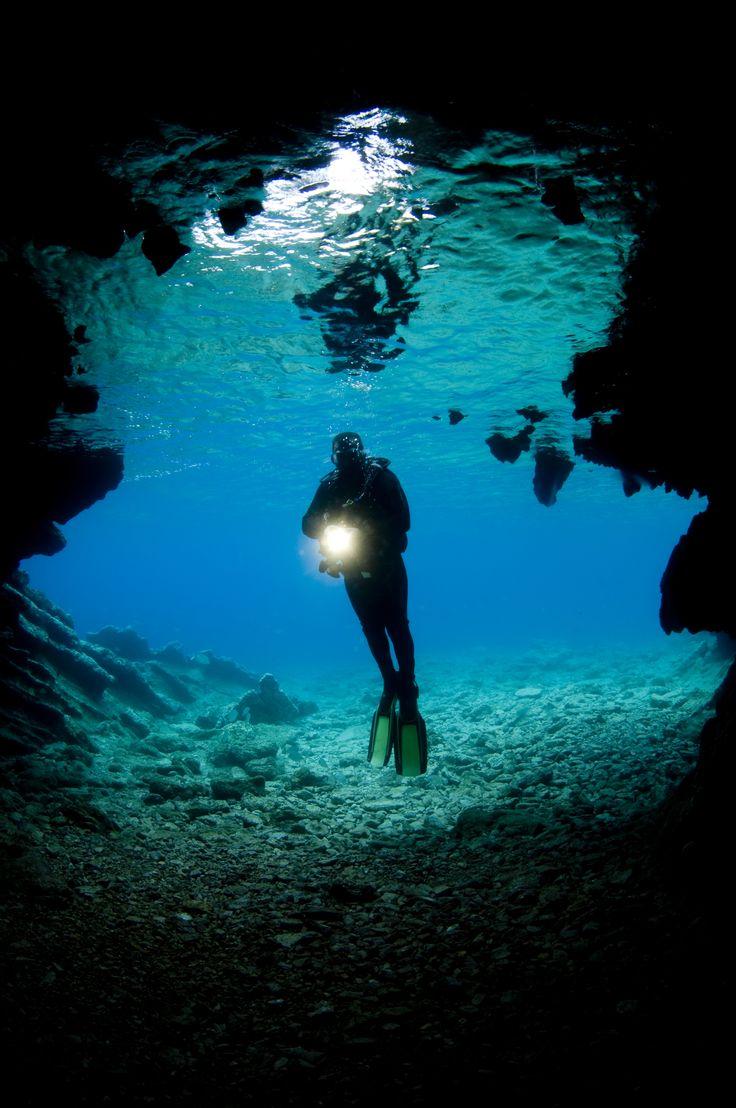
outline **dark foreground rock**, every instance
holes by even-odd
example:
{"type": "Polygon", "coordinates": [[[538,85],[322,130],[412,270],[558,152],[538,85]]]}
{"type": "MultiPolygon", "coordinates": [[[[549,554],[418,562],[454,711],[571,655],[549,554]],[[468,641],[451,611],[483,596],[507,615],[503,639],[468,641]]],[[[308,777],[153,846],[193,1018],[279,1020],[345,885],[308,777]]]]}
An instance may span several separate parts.
{"type": "Polygon", "coordinates": [[[710,1096],[726,1055],[719,1005],[726,975],[707,920],[680,905],[662,880],[652,852],[652,827],[646,820],[612,828],[588,822],[541,837],[510,835],[481,847],[420,833],[316,852],[310,839],[287,829],[274,834],[266,851],[250,827],[225,831],[204,805],[198,818],[141,819],[120,830],[49,818],[27,850],[4,862],[5,892],[0,912],[5,1080],[22,1091],[15,1103],[38,1104],[69,1096],[78,1104],[425,1104],[438,1096],[563,1105],[597,1102],[653,1103],[675,1094],[710,1096]]]}

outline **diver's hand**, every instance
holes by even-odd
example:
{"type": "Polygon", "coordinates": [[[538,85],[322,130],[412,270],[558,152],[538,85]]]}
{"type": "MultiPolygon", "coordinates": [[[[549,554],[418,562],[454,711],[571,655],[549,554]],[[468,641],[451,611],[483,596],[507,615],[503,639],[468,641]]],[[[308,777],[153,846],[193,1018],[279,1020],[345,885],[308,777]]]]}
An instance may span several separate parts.
{"type": "MultiPolygon", "coordinates": [[[[318,547],[320,554],[324,555],[328,553],[328,552],[324,545],[324,535],[330,519],[330,511],[325,511],[322,515],[323,524],[320,532],[318,547]]],[[[324,571],[321,568],[320,566],[320,571],[324,571]]]]}

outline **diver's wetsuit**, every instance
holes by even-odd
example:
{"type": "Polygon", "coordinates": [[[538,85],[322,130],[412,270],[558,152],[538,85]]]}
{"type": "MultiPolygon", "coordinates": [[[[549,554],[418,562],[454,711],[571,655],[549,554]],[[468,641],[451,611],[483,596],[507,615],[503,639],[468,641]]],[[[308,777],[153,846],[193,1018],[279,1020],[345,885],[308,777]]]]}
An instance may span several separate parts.
{"type": "Polygon", "coordinates": [[[333,471],[321,480],[314,498],[302,521],[302,531],[311,538],[320,538],[326,523],[342,522],[360,529],[360,542],[357,555],[344,563],[343,572],[347,594],[360,621],[370,649],[379,667],[387,689],[392,687],[396,678],[387,633],[393,643],[399,668],[399,681],[411,684],[414,680],[414,646],[407,615],[408,581],[402,554],[407,546],[406,532],[410,529],[409,507],[399,480],[388,468],[388,459],[371,457],[360,470],[350,473],[333,471]]]}

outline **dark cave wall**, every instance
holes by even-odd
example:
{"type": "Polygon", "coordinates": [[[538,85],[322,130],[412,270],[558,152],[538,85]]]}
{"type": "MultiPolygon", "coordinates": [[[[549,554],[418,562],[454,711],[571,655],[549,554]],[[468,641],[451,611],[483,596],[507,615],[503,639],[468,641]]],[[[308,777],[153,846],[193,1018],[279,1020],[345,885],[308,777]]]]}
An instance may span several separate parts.
{"type": "MultiPolygon", "coordinates": [[[[651,206],[639,229],[639,241],[626,272],[622,310],[611,327],[607,346],[577,356],[562,389],[573,399],[575,418],[591,418],[590,433],[575,437],[575,452],[595,463],[618,468],[624,474],[626,495],[633,495],[646,482],[688,498],[695,492],[707,498],[707,507],[695,517],[673,550],[661,580],[660,624],[665,632],[719,632],[727,655],[733,656],[736,636],[736,605],[732,529],[736,499],[731,426],[736,404],[736,383],[720,345],[725,293],[713,276],[713,262],[701,224],[708,189],[696,161],[685,159],[680,135],[672,130],[656,148],[653,169],[654,188],[651,206]]],[[[736,662],[713,701],[717,712],[702,731],[698,766],[667,804],[665,823],[670,841],[684,850],[683,858],[692,866],[694,844],[698,843],[697,868],[716,878],[732,835],[728,815],[736,736],[736,662]]]]}
{"type": "Polygon", "coordinates": [[[141,249],[161,273],[185,250],[155,205],[132,198],[128,189],[99,165],[102,152],[155,130],[147,116],[130,105],[130,112],[106,113],[92,96],[75,103],[68,88],[60,87],[43,109],[30,107],[9,117],[6,139],[7,163],[13,167],[0,186],[0,301],[4,309],[3,423],[0,456],[7,483],[0,553],[0,584],[12,574],[21,560],[37,554],[53,555],[66,544],[58,527],[120,485],[124,470],[122,447],[114,441],[104,447],[90,441],[83,416],[96,411],[100,400],[97,388],[87,382],[77,356],[87,340],[83,329],[64,319],[58,306],[41,290],[25,257],[26,247],[61,246],[99,258],[111,258],[128,238],[140,237],[141,249]],[[55,416],[70,417],[55,426],[55,416]]]}
{"type": "Polygon", "coordinates": [[[735,495],[731,424],[736,404],[736,381],[717,345],[724,317],[719,310],[722,294],[709,271],[711,263],[699,223],[704,187],[695,164],[684,161],[680,134],[669,132],[652,147],[649,170],[654,184],[650,205],[638,229],[640,238],[626,272],[622,310],[610,329],[608,345],[576,357],[563,389],[573,400],[575,418],[591,417],[590,433],[575,437],[576,453],[597,464],[615,467],[634,483],[626,490],[632,495],[643,481],[688,498],[695,492],[709,500],[706,510],[694,518],[687,534],[678,542],[663,577],[660,619],[664,631],[720,631],[736,635],[736,617],[727,536],[735,495]]]}
{"type": "Polygon", "coordinates": [[[40,553],[52,555],[66,544],[56,524],[63,524],[118,485],[123,475],[122,451],[116,446],[94,446],[84,439],[84,414],[97,409],[98,391],[73,374],[76,349],[59,310],[38,287],[20,257],[9,257],[0,267],[0,299],[7,313],[4,331],[4,395],[0,457],[6,488],[2,537],[0,541],[0,582],[7,579],[22,559],[40,553]],[[50,422],[61,411],[79,415],[78,427],[68,426],[62,439],[50,436],[50,422]]]}

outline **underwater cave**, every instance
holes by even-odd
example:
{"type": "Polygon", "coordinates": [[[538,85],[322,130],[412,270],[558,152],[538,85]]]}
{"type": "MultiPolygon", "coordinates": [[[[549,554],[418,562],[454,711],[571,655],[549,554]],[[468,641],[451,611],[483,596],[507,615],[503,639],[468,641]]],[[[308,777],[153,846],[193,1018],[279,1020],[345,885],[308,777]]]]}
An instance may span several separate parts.
{"type": "MultiPolygon", "coordinates": [[[[19,1106],[63,1095],[80,1104],[419,1104],[447,1094],[556,1105],[712,1092],[727,1055],[720,1011],[731,985],[724,902],[736,685],[736,626],[730,548],[733,384],[697,324],[704,295],[683,231],[699,209],[692,165],[682,163],[682,125],[665,92],[647,99],[641,85],[510,96],[461,71],[428,81],[406,67],[400,80],[340,68],[292,94],[274,89],[257,114],[232,97],[168,95],[122,104],[69,93],[12,122],[6,140],[18,171],[5,183],[0,254],[6,357],[3,449],[7,491],[0,561],[0,840],[4,1066],[19,1106]],[[332,563],[301,525],[341,432],[358,433],[381,481],[399,481],[412,515],[403,553],[427,768],[399,763],[405,701],[397,701],[385,762],[367,755],[382,676],[347,591],[351,559],[332,563]]],[[[359,545],[374,533],[348,512],[359,545]]]]}

